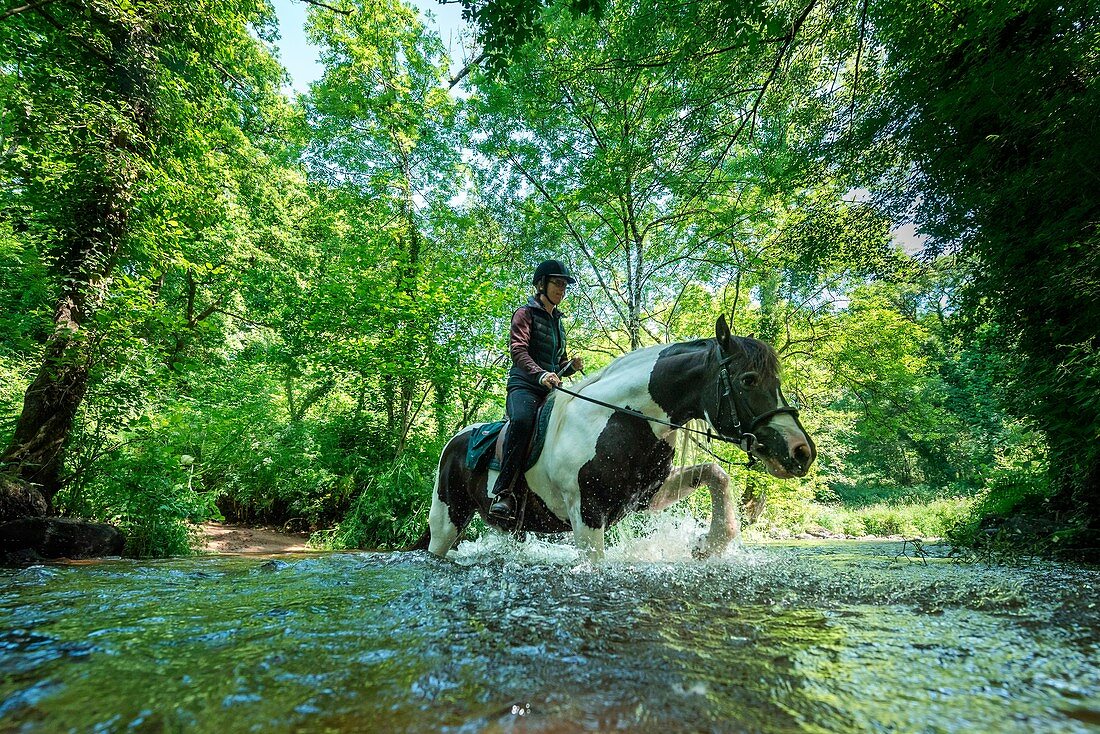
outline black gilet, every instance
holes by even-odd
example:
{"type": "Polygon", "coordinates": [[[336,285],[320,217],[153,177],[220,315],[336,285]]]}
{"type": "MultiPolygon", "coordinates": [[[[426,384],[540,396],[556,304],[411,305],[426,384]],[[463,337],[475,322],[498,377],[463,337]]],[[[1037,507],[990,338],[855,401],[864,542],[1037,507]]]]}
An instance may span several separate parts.
{"type": "MultiPolygon", "coordinates": [[[[553,314],[548,313],[533,296],[529,303],[520,308],[528,309],[532,320],[530,341],[527,349],[535,362],[546,371],[558,371],[566,360],[566,338],[560,310],[555,309],[553,314]]],[[[514,364],[509,372],[508,387],[519,386],[532,386],[542,390],[546,390],[538,382],[539,375],[531,375],[514,364]]]]}

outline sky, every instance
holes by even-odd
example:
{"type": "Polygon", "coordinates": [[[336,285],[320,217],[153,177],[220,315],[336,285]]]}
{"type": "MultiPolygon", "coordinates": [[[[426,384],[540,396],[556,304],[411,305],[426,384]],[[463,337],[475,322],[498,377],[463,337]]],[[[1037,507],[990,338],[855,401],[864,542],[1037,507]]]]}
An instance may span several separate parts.
{"type": "MultiPolygon", "coordinates": [[[[323,70],[317,60],[319,50],[306,41],[304,27],[308,5],[300,0],[272,0],[278,17],[281,39],[279,43],[280,57],[292,80],[290,92],[305,92],[310,82],[319,79],[323,70]]],[[[423,17],[429,12],[434,18],[425,20],[425,25],[437,32],[449,52],[452,63],[452,74],[461,67],[465,55],[461,40],[462,31],[465,25],[461,19],[461,6],[456,3],[443,5],[433,0],[412,0],[410,4],[419,9],[423,17]]]]}

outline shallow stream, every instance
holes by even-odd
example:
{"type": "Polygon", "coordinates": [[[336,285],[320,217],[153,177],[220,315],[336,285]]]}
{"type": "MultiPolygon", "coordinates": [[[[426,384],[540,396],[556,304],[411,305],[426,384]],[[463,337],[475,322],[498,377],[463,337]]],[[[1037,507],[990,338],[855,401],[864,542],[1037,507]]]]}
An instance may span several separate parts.
{"type": "Polygon", "coordinates": [[[1068,564],[989,565],[946,558],[946,549],[851,541],[743,546],[716,560],[694,562],[687,551],[696,528],[676,526],[618,545],[600,568],[581,563],[571,548],[538,542],[519,547],[499,536],[465,544],[445,563],[421,553],[358,553],[100,562],[0,570],[0,732],[603,732],[1100,732],[1100,570],[1068,564]]]}

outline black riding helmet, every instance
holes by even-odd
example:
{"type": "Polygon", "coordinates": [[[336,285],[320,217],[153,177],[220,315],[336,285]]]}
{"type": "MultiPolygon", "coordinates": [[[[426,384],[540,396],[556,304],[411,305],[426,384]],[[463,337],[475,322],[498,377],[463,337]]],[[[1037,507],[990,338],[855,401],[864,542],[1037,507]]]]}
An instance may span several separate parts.
{"type": "Polygon", "coordinates": [[[560,277],[565,279],[569,285],[577,282],[569,270],[564,264],[557,260],[548,260],[539,264],[535,269],[532,282],[536,285],[544,278],[560,277]]]}

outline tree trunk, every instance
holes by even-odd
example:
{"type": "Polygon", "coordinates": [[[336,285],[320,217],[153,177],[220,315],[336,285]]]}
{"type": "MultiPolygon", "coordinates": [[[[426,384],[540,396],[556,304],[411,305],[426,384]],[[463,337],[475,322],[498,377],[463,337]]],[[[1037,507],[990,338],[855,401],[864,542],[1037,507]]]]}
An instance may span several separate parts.
{"type": "Polygon", "coordinates": [[[23,408],[11,440],[0,461],[15,471],[19,477],[38,486],[48,503],[60,488],[64,449],[76,415],[86,392],[92,357],[89,332],[85,325],[91,320],[103,285],[110,273],[128,218],[126,205],[130,194],[121,177],[116,177],[120,185],[112,191],[97,187],[73,216],[78,225],[59,263],[65,285],[55,310],[53,332],[47,342],[43,361],[24,398],[23,408]]]}
{"type": "MultiPolygon", "coordinates": [[[[405,246],[404,261],[398,272],[399,277],[398,288],[404,292],[410,303],[416,303],[418,296],[418,282],[421,270],[421,234],[416,220],[413,193],[411,162],[407,149],[400,147],[403,198],[401,204],[406,230],[399,244],[405,246]]],[[[403,453],[414,418],[413,403],[418,384],[417,378],[409,372],[409,364],[420,361],[422,346],[417,323],[398,322],[399,335],[396,346],[406,363],[397,380],[396,397],[399,401],[399,413],[396,417],[400,432],[398,438],[397,455],[403,453]]],[[[394,133],[395,142],[400,146],[404,145],[394,133]]]]}
{"type": "Polygon", "coordinates": [[[75,130],[74,169],[77,179],[57,188],[71,198],[66,220],[56,226],[61,234],[55,264],[58,282],[62,284],[54,316],[54,331],[47,340],[43,362],[25,394],[23,408],[11,440],[0,459],[9,471],[38,487],[48,504],[61,486],[64,449],[87,388],[93,357],[91,326],[96,307],[102,299],[127,229],[152,124],[153,72],[153,41],[141,30],[105,17],[99,18],[111,50],[84,58],[84,62],[100,66],[105,96],[119,114],[110,135],[75,130]]]}
{"type": "Polygon", "coordinates": [[[46,515],[48,511],[48,504],[42,494],[33,486],[15,477],[0,473],[0,523],[21,518],[46,515]]]}

